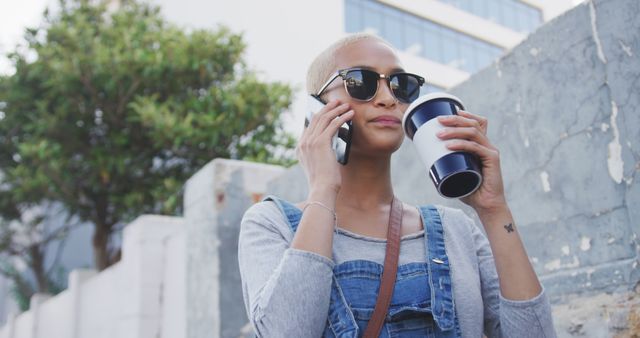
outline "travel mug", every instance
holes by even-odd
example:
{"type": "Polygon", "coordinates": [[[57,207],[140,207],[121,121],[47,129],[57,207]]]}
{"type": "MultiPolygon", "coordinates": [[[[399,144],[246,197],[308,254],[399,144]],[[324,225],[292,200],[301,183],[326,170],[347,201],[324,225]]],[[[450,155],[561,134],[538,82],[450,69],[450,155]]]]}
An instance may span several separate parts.
{"type": "Polygon", "coordinates": [[[482,182],[481,167],[478,157],[471,153],[459,151],[453,151],[445,147],[445,141],[437,137],[436,133],[445,127],[438,121],[437,117],[443,115],[457,115],[457,110],[464,110],[464,106],[459,98],[447,93],[430,93],[415,100],[407,109],[402,121],[403,130],[409,139],[411,139],[421,159],[426,166],[430,177],[440,195],[446,198],[460,198],[470,195],[479,188],[482,182]]]}

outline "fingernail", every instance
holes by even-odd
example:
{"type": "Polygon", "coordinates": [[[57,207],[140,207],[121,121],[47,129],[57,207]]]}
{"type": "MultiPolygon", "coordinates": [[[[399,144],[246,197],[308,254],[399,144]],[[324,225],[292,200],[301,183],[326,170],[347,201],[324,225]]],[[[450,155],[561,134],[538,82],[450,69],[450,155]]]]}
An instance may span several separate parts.
{"type": "Polygon", "coordinates": [[[444,135],[446,132],[446,130],[441,130],[437,132],[436,135],[436,136],[440,136],[439,137],[444,135]]]}

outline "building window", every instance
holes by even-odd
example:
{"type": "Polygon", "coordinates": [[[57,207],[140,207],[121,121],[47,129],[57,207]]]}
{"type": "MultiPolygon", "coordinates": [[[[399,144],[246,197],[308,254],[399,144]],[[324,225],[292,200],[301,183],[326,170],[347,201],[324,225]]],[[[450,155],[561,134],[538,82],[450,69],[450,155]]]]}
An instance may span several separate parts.
{"type": "Polygon", "coordinates": [[[502,25],[519,32],[524,33],[529,33],[542,23],[542,12],[536,8],[517,0],[439,0],[439,1],[458,8],[462,10],[502,25]]]}
{"type": "MultiPolygon", "coordinates": [[[[348,33],[366,31],[378,34],[393,44],[399,49],[454,68],[473,73],[488,65],[503,53],[503,49],[494,45],[467,35],[420,17],[372,0],[345,0],[345,26],[348,33]]],[[[459,0],[454,2],[471,6],[478,0],[459,0]]],[[[489,7],[484,8],[488,13],[489,7]]],[[[480,7],[473,7],[480,11],[480,7]]]]}
{"type": "Polygon", "coordinates": [[[425,95],[425,94],[437,92],[441,92],[445,91],[445,89],[441,87],[430,84],[429,85],[429,80],[427,77],[426,81],[427,83],[420,88],[420,92],[419,96],[425,95]]]}

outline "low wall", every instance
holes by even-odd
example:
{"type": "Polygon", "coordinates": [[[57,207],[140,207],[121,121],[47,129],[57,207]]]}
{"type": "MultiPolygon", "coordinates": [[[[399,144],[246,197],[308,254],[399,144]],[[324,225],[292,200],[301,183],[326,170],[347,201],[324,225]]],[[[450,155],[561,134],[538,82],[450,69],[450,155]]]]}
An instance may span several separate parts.
{"type": "Polygon", "coordinates": [[[122,260],[99,274],[92,270],[73,270],[69,277],[69,288],[54,297],[37,294],[31,300],[30,310],[15,317],[11,317],[0,331],[0,338],[91,338],[185,337],[185,307],[162,307],[162,304],[168,305],[176,299],[184,300],[184,284],[177,281],[185,278],[184,239],[184,221],[179,218],[159,216],[141,216],[125,228],[123,237],[122,260]]]}
{"type": "Polygon", "coordinates": [[[238,225],[245,209],[265,195],[267,183],[285,171],[282,167],[234,160],[216,159],[205,166],[186,183],[184,217],[142,216],[124,228],[121,261],[100,273],[90,270],[73,270],[69,277],[69,288],[52,298],[46,295],[36,295],[32,298],[30,310],[17,316],[12,316],[0,330],[0,338],[128,338],[235,337],[252,334],[251,328],[247,323],[242,300],[237,260],[238,225]]]}

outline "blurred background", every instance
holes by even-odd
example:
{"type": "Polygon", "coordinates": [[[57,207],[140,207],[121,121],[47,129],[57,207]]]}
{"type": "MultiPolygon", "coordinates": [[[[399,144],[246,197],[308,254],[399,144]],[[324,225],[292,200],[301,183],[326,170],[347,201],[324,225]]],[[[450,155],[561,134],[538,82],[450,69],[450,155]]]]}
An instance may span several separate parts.
{"type": "MultiPolygon", "coordinates": [[[[493,120],[490,137],[501,150],[508,197],[523,230],[532,262],[553,300],[559,336],[640,336],[640,313],[637,308],[638,254],[638,215],[628,208],[640,199],[633,180],[640,167],[636,127],[639,63],[638,24],[631,19],[639,12],[637,1],[513,0],[426,0],[235,1],[167,0],[140,1],[32,0],[0,3],[0,319],[0,337],[158,337],[251,336],[251,329],[242,306],[236,255],[239,219],[248,206],[272,192],[292,200],[304,198],[306,184],[292,152],[304,122],[306,69],[316,55],[344,34],[365,31],[380,35],[396,46],[406,69],[428,79],[423,92],[450,91],[462,98],[469,108],[493,120]],[[596,327],[593,320],[606,318],[606,325],[596,327]]],[[[401,197],[411,203],[439,203],[464,208],[459,202],[440,199],[406,143],[394,159],[394,178],[401,197]],[[425,189],[414,189],[419,180],[425,189]]]]}

